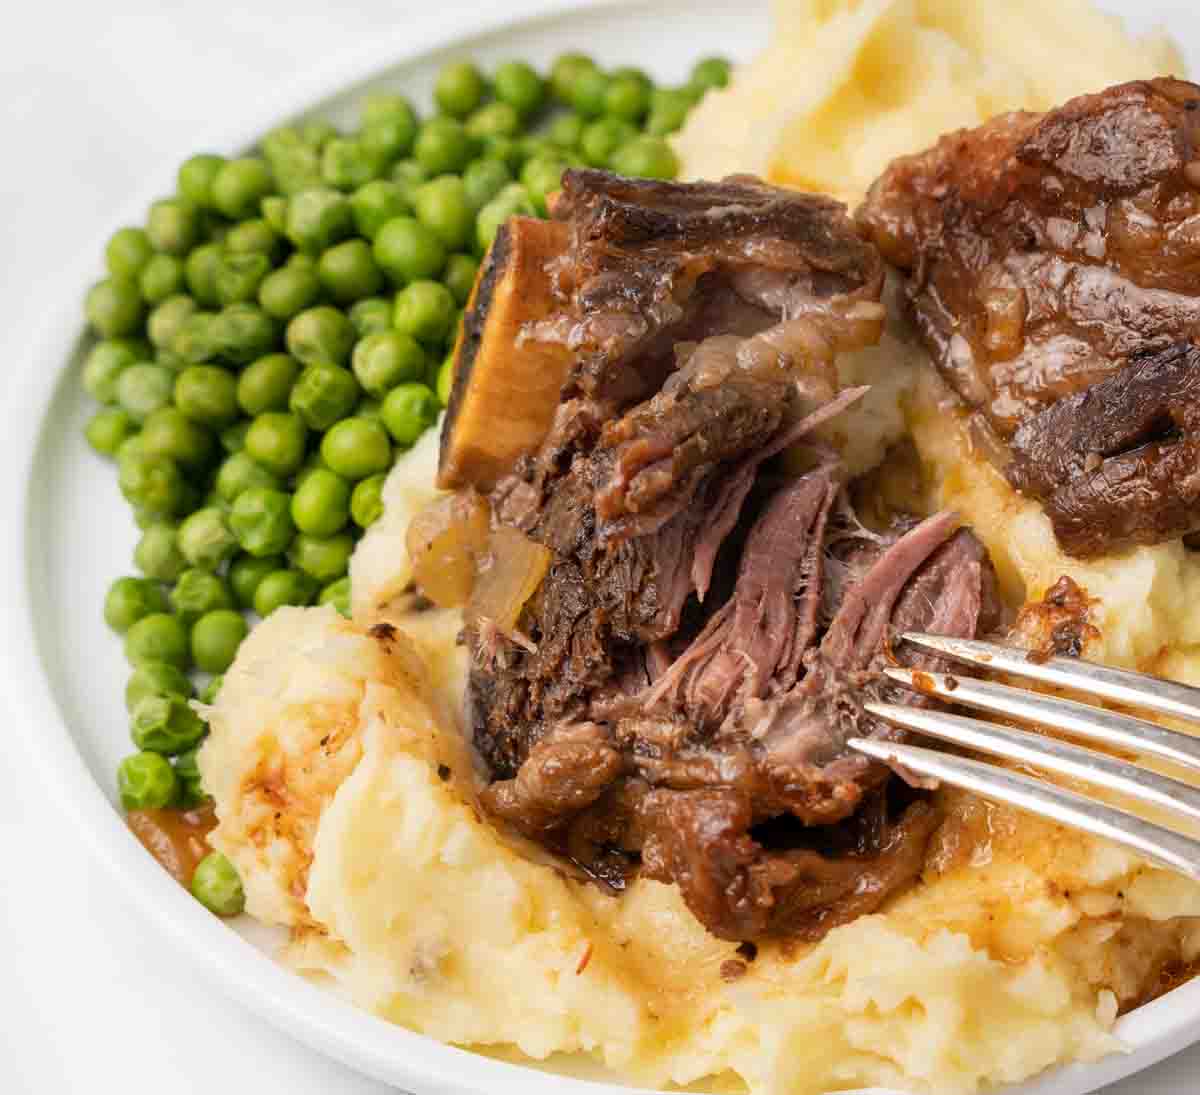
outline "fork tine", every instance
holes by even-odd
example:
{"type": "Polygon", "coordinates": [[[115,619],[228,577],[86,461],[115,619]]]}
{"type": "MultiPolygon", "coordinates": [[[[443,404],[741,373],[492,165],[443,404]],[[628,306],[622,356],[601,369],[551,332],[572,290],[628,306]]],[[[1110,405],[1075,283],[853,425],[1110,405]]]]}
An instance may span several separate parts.
{"type": "Polygon", "coordinates": [[[864,708],[874,715],[933,737],[1090,783],[1160,807],[1191,820],[1200,821],[1200,789],[1118,759],[1046,736],[949,713],[895,704],[867,703],[864,708]]]}
{"type": "Polygon", "coordinates": [[[1200,739],[1150,722],[1060,697],[1028,691],[988,680],[888,666],[884,671],[889,678],[922,693],[954,703],[1029,722],[1040,723],[1082,738],[1138,753],[1152,755],[1200,772],[1200,739]]]}
{"type": "Polygon", "coordinates": [[[903,633],[902,640],[952,658],[989,669],[1087,693],[1093,696],[1200,724],[1200,689],[1133,671],[1114,668],[1078,659],[1055,656],[1043,661],[1030,660],[1025,652],[981,640],[961,639],[918,633],[903,633]]]}
{"type": "Polygon", "coordinates": [[[1118,843],[1162,865],[1200,882],[1200,842],[1069,790],[993,765],[916,746],[853,737],[848,744],[859,752],[970,791],[985,798],[996,800],[1118,843]]]}

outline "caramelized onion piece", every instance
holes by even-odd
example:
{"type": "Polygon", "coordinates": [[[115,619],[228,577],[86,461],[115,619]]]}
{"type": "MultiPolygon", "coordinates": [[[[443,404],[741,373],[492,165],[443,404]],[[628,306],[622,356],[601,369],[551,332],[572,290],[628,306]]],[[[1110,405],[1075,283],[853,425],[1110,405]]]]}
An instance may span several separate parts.
{"type": "Polygon", "coordinates": [[[440,498],[418,513],[411,521],[406,536],[406,544],[413,567],[413,579],[421,593],[440,607],[447,608],[465,605],[472,593],[477,565],[488,549],[490,513],[487,501],[475,491],[468,489],[440,498]]]}
{"type": "Polygon", "coordinates": [[[488,554],[481,559],[466,615],[468,627],[487,621],[505,635],[512,635],[525,604],[538,589],[550,566],[552,555],[549,549],[526,536],[517,529],[502,525],[491,532],[488,554]]]}

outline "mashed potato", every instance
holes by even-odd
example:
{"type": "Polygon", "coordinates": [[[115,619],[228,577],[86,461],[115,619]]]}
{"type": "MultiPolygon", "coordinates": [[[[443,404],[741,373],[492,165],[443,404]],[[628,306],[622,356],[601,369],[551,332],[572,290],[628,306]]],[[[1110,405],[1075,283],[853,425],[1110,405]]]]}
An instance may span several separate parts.
{"type": "Polygon", "coordinates": [[[1087,0],[774,0],[775,32],[770,45],[756,61],[735,71],[730,88],[706,96],[675,141],[685,178],[719,178],[735,172],[751,172],[783,185],[832,194],[853,206],[893,157],[928,147],[944,132],[977,124],[998,113],[1018,109],[1045,110],[1073,96],[1127,80],[1184,71],[1179,55],[1164,35],[1133,41],[1116,18],[1101,13],[1087,0]]]}
{"type": "MultiPolygon", "coordinates": [[[[805,1095],[877,1085],[922,1092],[966,1093],[1120,1050],[1110,1030],[1117,1014],[1152,988],[1163,965],[1200,959],[1200,886],[1147,865],[1126,851],[950,790],[939,791],[946,813],[919,884],[880,913],[836,929],[816,946],[763,945],[751,962],[703,930],[673,887],[638,879],[619,900],[574,880],[500,836],[475,808],[477,779],[458,719],[466,666],[456,612],[417,609],[405,592],[411,576],[403,537],[411,515],[433,497],[438,438],[433,430],[394,467],[384,491],[385,515],[363,540],[352,563],[355,622],[326,609],[280,609],[245,642],[208,717],[213,731],[200,754],[201,771],[216,800],[219,825],[211,839],[240,869],[251,915],[291,929],[285,957],[297,970],[333,978],[362,1007],[440,1040],[557,1063],[582,1054],[645,1086],[690,1085],[771,1095],[805,1095]]],[[[813,0],[778,7],[780,34],[759,63],[739,72],[729,92],[708,97],[679,141],[688,171],[701,176],[753,170],[854,199],[893,154],[922,148],[944,130],[1014,106],[1041,108],[1080,90],[1179,67],[1165,41],[1130,42],[1115,23],[1083,4],[813,0]]],[[[901,437],[912,436],[923,482],[909,496],[958,509],[991,550],[1010,599],[1036,598],[1065,572],[1087,589],[1101,635],[1090,655],[1200,681],[1200,621],[1188,609],[1200,591],[1198,558],[1173,543],[1084,564],[1062,557],[1040,507],[1017,497],[971,448],[943,403],[944,393],[894,310],[883,344],[839,363],[845,384],[872,384],[870,396],[828,430],[856,471],[871,468],[901,437]]]]}

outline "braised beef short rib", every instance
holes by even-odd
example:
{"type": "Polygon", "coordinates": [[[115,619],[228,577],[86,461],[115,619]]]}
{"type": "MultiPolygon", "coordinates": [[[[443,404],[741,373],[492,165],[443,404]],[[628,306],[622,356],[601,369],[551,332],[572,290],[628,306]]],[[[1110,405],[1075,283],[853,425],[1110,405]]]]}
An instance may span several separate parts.
{"type": "Polygon", "coordinates": [[[1140,409],[1171,401],[1156,384],[1177,385],[1179,370],[1195,371],[1196,354],[1170,348],[1200,337],[1200,85],[1167,78],[1130,83],[1078,98],[1047,114],[1013,113],[942,138],[931,150],[895,160],[874,186],[856,217],[888,260],[909,274],[908,289],[919,331],[945,378],[974,416],[1003,465],[1012,441],[1018,458],[1009,471],[1013,485],[1044,503],[1063,549],[1079,557],[1172,538],[1200,529],[1200,487],[1194,439],[1177,410],[1146,420],[1140,409]],[[1100,428],[1097,406],[1117,395],[1129,399],[1130,429],[1100,428]],[[1146,369],[1143,357],[1163,353],[1170,367],[1146,369]],[[1062,458],[1063,444],[1082,456],[1078,462],[1062,458]]]}
{"type": "Polygon", "coordinates": [[[583,170],[567,172],[552,212],[570,227],[568,247],[552,261],[561,310],[521,335],[569,345],[573,361],[547,436],[490,494],[493,523],[512,527],[550,552],[549,570],[507,635],[468,612],[467,638],[473,655],[468,701],[474,741],[492,775],[482,803],[494,814],[617,889],[635,872],[679,886],[691,910],[716,936],[738,940],[770,935],[811,938],[878,905],[917,877],[938,814],[925,796],[845,745],[849,737],[897,734],[863,711],[867,699],[891,694],[881,672],[898,628],[971,636],[996,624],[999,610],[992,569],[978,541],[948,513],[871,532],[852,513],[839,457],[812,432],[861,398],[862,390],[838,391],[834,355],[879,339],[882,263],[836,203],[742,179],[691,185],[638,181],[583,170]],[[784,475],[777,457],[806,446],[808,471],[784,475]]]}

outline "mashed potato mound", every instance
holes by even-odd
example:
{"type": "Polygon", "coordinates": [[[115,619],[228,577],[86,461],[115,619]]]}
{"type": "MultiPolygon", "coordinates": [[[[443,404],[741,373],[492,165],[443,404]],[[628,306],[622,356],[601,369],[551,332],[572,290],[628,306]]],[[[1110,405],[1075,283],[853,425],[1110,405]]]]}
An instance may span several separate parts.
{"type": "Polygon", "coordinates": [[[728,89],[706,95],[674,142],[685,178],[716,178],[747,171],[781,184],[834,195],[854,206],[892,158],[930,146],[945,132],[979,124],[995,114],[1017,109],[1046,110],[1076,95],[1131,79],[1184,72],[1179,54],[1164,35],[1132,40],[1115,17],[1101,13],[1087,0],[774,0],[772,42],[753,63],[736,69],[728,89]]]}

